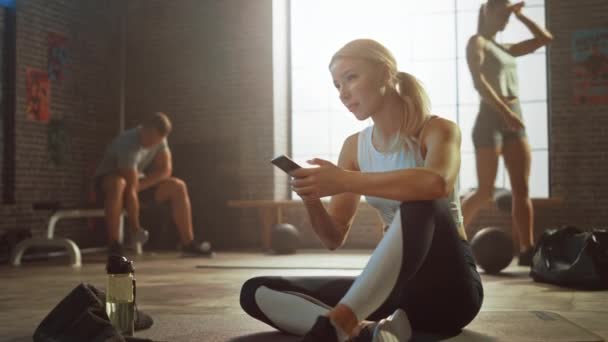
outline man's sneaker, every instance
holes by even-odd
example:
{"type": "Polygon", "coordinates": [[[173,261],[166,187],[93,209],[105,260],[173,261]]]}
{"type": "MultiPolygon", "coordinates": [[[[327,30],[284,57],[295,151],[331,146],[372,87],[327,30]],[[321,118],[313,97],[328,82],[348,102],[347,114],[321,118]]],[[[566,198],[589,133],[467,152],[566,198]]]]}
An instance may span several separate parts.
{"type": "Polygon", "coordinates": [[[385,319],[380,320],[375,327],[371,342],[408,342],[412,335],[412,330],[407,315],[403,309],[397,309],[392,315],[385,319]]]}
{"type": "Polygon", "coordinates": [[[198,243],[193,241],[187,245],[182,247],[181,251],[184,256],[198,256],[209,257],[211,258],[215,256],[215,254],[212,248],[210,243],[205,241],[206,242],[198,243]]]}
{"type": "Polygon", "coordinates": [[[530,266],[532,265],[532,261],[534,254],[534,249],[535,248],[531,247],[524,251],[519,253],[518,264],[520,266],[530,266]]]}
{"type": "Polygon", "coordinates": [[[307,333],[299,342],[333,342],[338,340],[336,332],[334,327],[327,316],[318,316],[317,320],[311,329],[307,333]]]}
{"type": "Polygon", "coordinates": [[[149,238],[149,233],[146,229],[141,228],[135,231],[131,231],[130,237],[128,245],[129,248],[136,249],[138,244],[142,246],[147,243],[147,242],[149,238]]]}
{"type": "Polygon", "coordinates": [[[123,256],[124,254],[123,248],[121,244],[117,241],[112,241],[108,246],[108,256],[123,256]]]}

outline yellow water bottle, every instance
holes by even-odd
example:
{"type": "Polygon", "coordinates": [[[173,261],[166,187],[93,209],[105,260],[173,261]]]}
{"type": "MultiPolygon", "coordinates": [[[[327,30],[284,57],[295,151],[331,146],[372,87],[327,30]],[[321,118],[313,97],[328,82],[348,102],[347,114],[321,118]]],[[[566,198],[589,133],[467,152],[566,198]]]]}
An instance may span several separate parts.
{"type": "Polygon", "coordinates": [[[106,308],[106,312],[113,326],[124,336],[133,336],[134,331],[135,309],[135,281],[133,263],[123,256],[113,255],[108,257],[107,269],[106,308]]]}

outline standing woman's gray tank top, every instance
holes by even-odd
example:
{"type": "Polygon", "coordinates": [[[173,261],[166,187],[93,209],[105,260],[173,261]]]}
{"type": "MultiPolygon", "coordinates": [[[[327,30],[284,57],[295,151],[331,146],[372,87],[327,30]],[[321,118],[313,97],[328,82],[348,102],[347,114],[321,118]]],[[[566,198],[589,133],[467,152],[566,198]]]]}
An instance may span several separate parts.
{"type": "MultiPolygon", "coordinates": [[[[422,157],[419,142],[409,138],[405,140],[405,144],[391,152],[380,152],[372,145],[372,138],[373,126],[369,126],[360,132],[358,136],[358,148],[357,155],[360,172],[384,172],[410,168],[421,167],[425,164],[422,157]]],[[[367,202],[372,206],[377,209],[385,225],[389,225],[398,211],[401,203],[399,201],[371,196],[365,196],[367,202]]],[[[456,181],[454,188],[448,198],[451,214],[458,228],[462,227],[463,221],[457,187],[458,181],[456,181]]],[[[435,117],[430,115],[427,121],[435,117]]]]}
{"type": "Polygon", "coordinates": [[[490,39],[486,39],[486,43],[484,47],[485,56],[481,67],[481,71],[485,78],[496,92],[501,96],[506,97],[519,97],[519,92],[517,70],[516,58],[512,55],[502,46],[490,39]]]}

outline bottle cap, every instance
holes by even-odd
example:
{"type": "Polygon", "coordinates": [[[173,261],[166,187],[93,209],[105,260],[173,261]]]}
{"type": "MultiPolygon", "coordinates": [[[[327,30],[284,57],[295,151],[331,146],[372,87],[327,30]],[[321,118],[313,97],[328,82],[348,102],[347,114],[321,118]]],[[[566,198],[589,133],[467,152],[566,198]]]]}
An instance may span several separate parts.
{"type": "Polygon", "coordinates": [[[132,261],[128,260],[126,257],[117,255],[110,255],[108,259],[106,270],[108,274],[123,274],[134,273],[134,269],[132,261]]]}

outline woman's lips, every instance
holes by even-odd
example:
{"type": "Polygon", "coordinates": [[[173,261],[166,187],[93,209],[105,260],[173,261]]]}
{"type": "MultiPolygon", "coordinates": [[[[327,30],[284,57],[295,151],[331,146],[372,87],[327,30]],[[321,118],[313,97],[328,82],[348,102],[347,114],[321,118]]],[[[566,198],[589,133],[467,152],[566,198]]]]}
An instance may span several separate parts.
{"type": "Polygon", "coordinates": [[[351,111],[359,105],[355,103],[350,103],[352,104],[347,104],[345,105],[347,108],[348,109],[351,111]]]}

